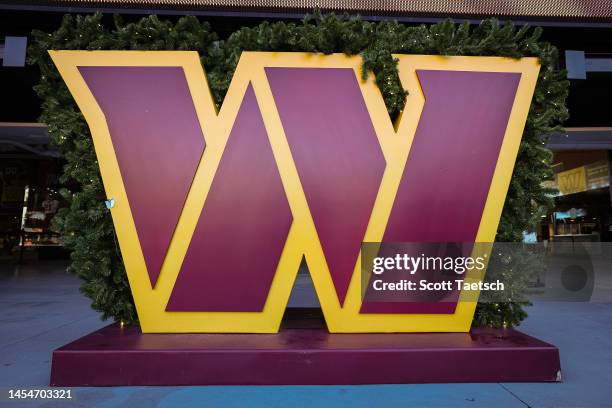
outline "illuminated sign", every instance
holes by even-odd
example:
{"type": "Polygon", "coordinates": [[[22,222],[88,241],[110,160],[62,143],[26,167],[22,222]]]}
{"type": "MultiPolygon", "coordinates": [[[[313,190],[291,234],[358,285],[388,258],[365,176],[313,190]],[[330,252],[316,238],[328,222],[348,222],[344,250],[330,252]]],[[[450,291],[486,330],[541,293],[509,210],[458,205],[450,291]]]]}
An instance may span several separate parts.
{"type": "Polygon", "coordinates": [[[588,165],[582,166],[569,170],[560,172],[556,174],[556,184],[552,182],[551,187],[559,189],[559,195],[566,195],[602,188],[609,187],[609,174],[607,161],[598,161],[588,165]]]}

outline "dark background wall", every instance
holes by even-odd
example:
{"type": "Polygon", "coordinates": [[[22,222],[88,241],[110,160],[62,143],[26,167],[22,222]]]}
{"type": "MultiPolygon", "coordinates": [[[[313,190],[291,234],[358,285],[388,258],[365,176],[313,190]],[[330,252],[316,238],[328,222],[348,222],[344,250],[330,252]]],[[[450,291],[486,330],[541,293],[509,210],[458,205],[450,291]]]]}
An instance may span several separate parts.
{"type": "MultiPolygon", "coordinates": [[[[568,105],[570,112],[570,119],[566,122],[567,127],[612,126],[612,72],[608,73],[587,73],[587,80],[572,80],[568,105]]],[[[0,66],[0,121],[21,122],[35,122],[40,112],[40,103],[32,88],[37,81],[39,74],[34,67],[12,68],[0,66]]],[[[587,57],[603,57],[612,58],[612,24],[583,24],[571,23],[564,26],[546,26],[544,30],[544,39],[557,46],[562,57],[564,49],[586,51],[587,57]]],[[[0,42],[7,35],[28,36],[33,28],[53,32],[60,24],[64,12],[7,10],[0,9],[0,42]]],[[[275,20],[269,17],[224,16],[203,16],[202,19],[210,22],[214,30],[223,38],[239,27],[256,25],[265,19],[275,20]]],[[[137,14],[123,14],[125,22],[135,20],[144,16],[137,14]]],[[[109,25],[112,25],[112,14],[106,14],[109,25]]],[[[179,19],[175,14],[162,17],[172,19],[179,19]]],[[[560,63],[560,67],[564,67],[563,58],[560,63]]],[[[531,25],[539,25],[536,21],[531,25]]]]}

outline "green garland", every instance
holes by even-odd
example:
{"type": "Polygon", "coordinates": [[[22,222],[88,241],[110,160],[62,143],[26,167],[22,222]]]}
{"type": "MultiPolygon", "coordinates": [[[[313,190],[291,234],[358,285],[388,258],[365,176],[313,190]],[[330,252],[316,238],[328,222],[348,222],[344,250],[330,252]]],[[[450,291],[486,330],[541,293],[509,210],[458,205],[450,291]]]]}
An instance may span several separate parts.
{"type": "MultiPolygon", "coordinates": [[[[551,203],[548,191],[542,187],[542,181],[552,177],[550,152],[543,145],[542,136],[551,132],[568,116],[565,104],[568,88],[563,72],[555,71],[557,51],[551,44],[539,41],[541,29],[517,28],[510,24],[500,25],[496,19],[485,20],[473,29],[466,23],[459,25],[446,21],[434,25],[406,26],[393,21],[367,22],[356,17],[315,14],[300,22],[264,22],[253,28],[242,28],[221,41],[208,25],[193,17],[184,17],[175,22],[160,20],[154,15],[126,25],[117,17],[113,28],[104,25],[102,15],[80,16],[66,15],[59,29],[53,33],[33,32],[34,41],[29,50],[29,63],[38,66],[41,72],[40,83],[34,88],[44,103],[40,120],[48,124],[53,143],[59,148],[66,161],[62,178],[62,195],[70,205],[55,217],[54,228],[61,233],[63,245],[72,251],[70,271],[83,279],[82,291],[92,299],[92,308],[103,313],[101,317],[136,324],[137,316],[109,214],[104,204],[105,196],[88,126],[46,52],[52,49],[116,50],[195,50],[199,52],[216,104],[220,106],[242,51],[301,51],[325,53],[336,52],[363,56],[363,76],[373,72],[391,117],[396,118],[403,108],[406,94],[400,83],[393,53],[416,54],[503,56],[514,57],[537,56],[542,65],[497,236],[497,241],[521,241],[523,231],[532,230],[551,203]]],[[[508,326],[518,325],[526,316],[523,307],[529,302],[517,301],[503,304],[479,304],[474,321],[475,325],[508,326]]],[[[525,284],[517,279],[513,284],[525,284]]]]}

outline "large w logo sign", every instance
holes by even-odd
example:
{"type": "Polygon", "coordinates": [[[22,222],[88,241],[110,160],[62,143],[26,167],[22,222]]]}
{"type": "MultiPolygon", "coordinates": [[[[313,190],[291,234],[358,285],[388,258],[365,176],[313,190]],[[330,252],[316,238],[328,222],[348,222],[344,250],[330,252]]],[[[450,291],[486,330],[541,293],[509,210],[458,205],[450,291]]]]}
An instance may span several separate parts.
{"type": "Polygon", "coordinates": [[[335,332],[400,331],[468,331],[476,303],[460,302],[447,313],[409,313],[391,306],[380,310],[361,307],[359,259],[361,242],[490,242],[494,239],[539,68],[535,58],[516,60],[492,57],[450,57],[398,55],[401,81],[410,94],[402,118],[394,128],[372,78],[362,83],[358,56],[244,52],[222,107],[217,114],[197,52],[58,51],[50,53],[90,125],[106,191],[117,202],[112,214],[143,332],[277,332],[300,262],[305,256],[329,329],[335,332]]]}

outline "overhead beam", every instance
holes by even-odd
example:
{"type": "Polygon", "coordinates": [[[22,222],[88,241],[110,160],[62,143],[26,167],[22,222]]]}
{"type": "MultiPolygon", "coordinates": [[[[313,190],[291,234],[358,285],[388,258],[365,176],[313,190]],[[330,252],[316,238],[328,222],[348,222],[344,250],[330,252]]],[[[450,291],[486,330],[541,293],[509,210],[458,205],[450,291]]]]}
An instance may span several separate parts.
{"type": "Polygon", "coordinates": [[[580,128],[566,128],[564,132],[552,134],[548,137],[548,141],[546,147],[553,151],[574,150],[612,150],[612,127],[584,127],[580,128]]]}

